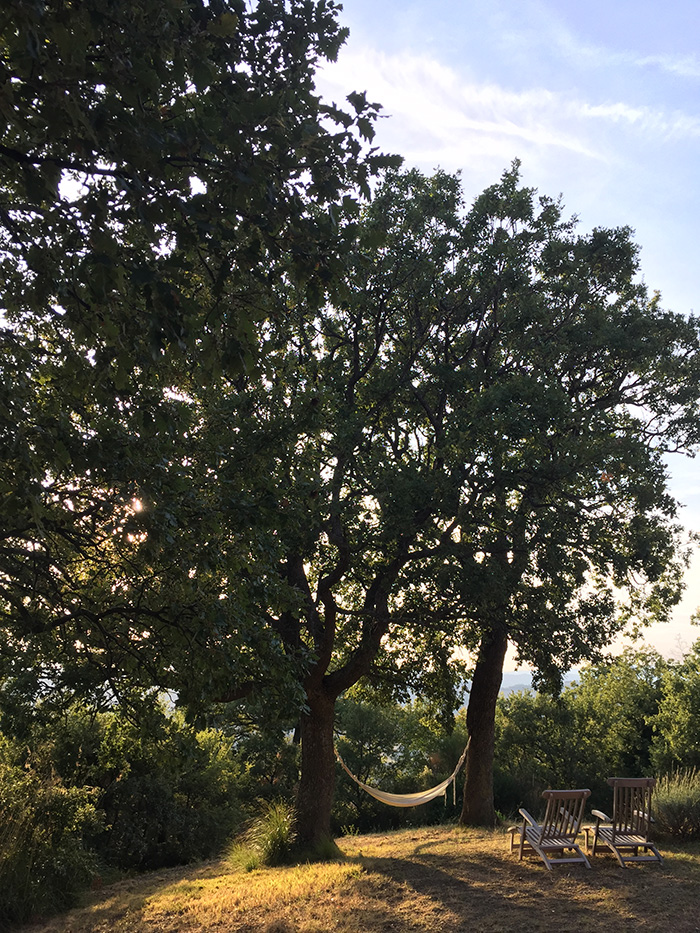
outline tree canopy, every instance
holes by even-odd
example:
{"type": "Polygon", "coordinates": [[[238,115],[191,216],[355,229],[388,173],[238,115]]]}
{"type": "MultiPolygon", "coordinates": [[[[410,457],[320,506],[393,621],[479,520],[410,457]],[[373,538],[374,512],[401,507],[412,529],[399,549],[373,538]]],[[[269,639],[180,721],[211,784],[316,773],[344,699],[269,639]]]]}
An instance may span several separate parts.
{"type": "Polygon", "coordinates": [[[236,655],[239,673],[249,663],[259,673],[278,651],[257,639],[246,605],[266,602],[246,590],[267,586],[259,572],[270,544],[257,544],[251,525],[261,480],[249,477],[234,488],[192,475],[206,457],[186,448],[204,444],[191,390],[216,392],[217,380],[244,378],[261,357],[265,318],[280,310],[274,291],[281,280],[298,289],[311,307],[338,281],[359,201],[378,167],[394,162],[368,146],[379,107],[351,92],[346,109],[320,101],[312,80],[318,61],[334,58],[346,35],[332,2],[168,2],[122,4],[93,0],[78,4],[11,0],[0,14],[0,126],[0,269],[3,274],[0,399],[3,526],[0,571],[4,644],[36,686],[84,679],[95,666],[94,688],[123,696],[131,673],[144,673],[145,683],[163,684],[173,659],[156,645],[177,645],[192,667],[182,681],[205,677],[196,660],[212,646],[204,631],[235,624],[244,646],[236,655]],[[236,610],[221,604],[207,562],[236,574],[236,610]],[[217,536],[216,496],[238,511],[235,545],[217,536]],[[47,676],[57,644],[63,663],[47,676]],[[199,574],[188,577],[196,551],[199,574]]]}
{"type": "Polygon", "coordinates": [[[8,0],[0,21],[2,84],[2,194],[1,231],[4,314],[12,322],[42,323],[78,362],[82,350],[124,391],[134,368],[146,371],[157,361],[195,350],[199,366],[250,363],[259,321],[266,315],[266,279],[286,273],[320,295],[337,259],[338,221],[386,158],[362,144],[371,139],[378,107],[356,93],[349,94],[349,113],[318,98],[312,81],[317,62],[335,57],[347,33],[337,22],[334,2],[201,2],[136,0],[128,5],[92,0],[80,4],[8,0]]]}

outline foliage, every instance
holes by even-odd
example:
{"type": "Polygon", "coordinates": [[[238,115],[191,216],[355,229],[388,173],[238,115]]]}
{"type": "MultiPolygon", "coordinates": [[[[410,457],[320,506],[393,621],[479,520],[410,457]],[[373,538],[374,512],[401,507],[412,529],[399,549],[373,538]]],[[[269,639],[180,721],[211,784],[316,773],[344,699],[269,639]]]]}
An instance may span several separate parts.
{"type": "Polygon", "coordinates": [[[653,802],[656,827],[660,832],[679,837],[682,840],[700,839],[700,771],[694,767],[664,776],[655,786],[653,802]]]}
{"type": "Polygon", "coordinates": [[[519,806],[538,808],[542,790],[548,787],[582,786],[590,788],[603,809],[608,805],[609,791],[606,781],[609,776],[639,776],[652,774],[652,730],[661,696],[661,683],[668,665],[655,651],[626,649],[621,655],[582,668],[575,682],[557,697],[529,691],[512,693],[499,699],[496,712],[495,775],[496,806],[505,813],[515,813],[519,806]]]}
{"type": "Polygon", "coordinates": [[[257,696],[246,701],[217,705],[204,718],[208,728],[225,736],[230,743],[231,754],[237,765],[236,791],[247,817],[252,806],[257,807],[259,800],[292,799],[299,776],[299,743],[295,739],[295,727],[298,721],[298,712],[293,709],[271,708],[264,698],[257,696]]]}
{"type": "Polygon", "coordinates": [[[585,668],[579,674],[579,679],[556,699],[529,692],[511,694],[499,700],[497,712],[496,767],[496,802],[499,809],[513,813],[522,804],[533,804],[546,786],[575,784],[590,787],[603,810],[610,807],[610,794],[605,782],[609,776],[659,775],[654,798],[660,830],[690,836],[695,830],[695,797],[698,789],[696,707],[698,643],[679,661],[664,660],[651,649],[625,650],[621,655],[585,668]]]}
{"type": "Polygon", "coordinates": [[[227,740],[213,732],[198,732],[175,721],[161,722],[155,736],[113,718],[106,726],[100,750],[99,768],[105,785],[99,799],[110,826],[100,849],[105,859],[123,868],[150,869],[217,855],[242,817],[238,797],[238,766],[232,759],[227,740]]]}
{"type": "Polygon", "coordinates": [[[652,747],[652,758],[656,772],[663,773],[700,767],[700,642],[696,642],[680,663],[669,664],[662,679],[658,714],[653,718],[654,736],[652,747]]]}
{"type": "MultiPolygon", "coordinates": [[[[239,836],[231,855],[235,863],[251,869],[299,859],[291,803],[298,748],[264,716],[261,726],[230,708],[220,710],[209,728],[197,731],[178,714],[158,715],[140,729],[112,713],[95,714],[78,708],[46,728],[40,721],[18,741],[3,739],[0,773],[3,805],[0,827],[5,918],[60,908],[109,860],[128,869],[174,863],[217,853],[229,832],[252,820],[250,835],[239,836]]],[[[557,698],[529,691],[502,696],[497,707],[495,804],[508,817],[523,805],[536,813],[545,786],[588,786],[596,805],[609,812],[607,776],[651,773],[651,745],[663,747],[662,720],[655,714],[660,702],[669,706],[673,688],[684,698],[684,677],[666,675],[692,669],[698,650],[696,645],[681,662],[663,661],[654,651],[640,649],[583,669],[578,679],[557,698]]],[[[436,722],[429,702],[377,705],[350,695],[339,702],[337,745],[347,764],[366,782],[401,794],[433,785],[451,772],[466,741],[465,710],[459,712],[450,735],[436,722]]],[[[373,801],[340,771],[332,827],[347,834],[455,820],[451,799],[401,811],[373,801]]],[[[653,796],[657,830],[689,840],[697,833],[698,774],[688,769],[660,777],[653,796]]],[[[678,725],[669,719],[676,747],[692,747],[693,720],[682,717],[678,725]]],[[[323,857],[333,858],[338,852],[329,846],[323,857]]],[[[319,857],[306,848],[303,857],[319,857]]]]}
{"type": "MultiPolygon", "coordinates": [[[[350,93],[346,111],[318,100],[312,79],[318,61],[334,58],[345,36],[330,0],[138,0],[134,4],[9,1],[1,13],[0,268],[3,278],[0,386],[0,702],[8,728],[21,735],[69,707],[76,694],[101,711],[136,705],[155,729],[155,742],[115,718],[83,726],[92,743],[55,748],[66,769],[108,776],[101,798],[109,815],[110,857],[123,864],[156,865],[203,853],[227,824],[217,816],[233,797],[229,753],[157,711],[161,689],[193,714],[259,692],[255,701],[300,722],[299,832],[317,843],[329,833],[333,783],[332,737],[335,699],[363,679],[384,696],[406,700],[414,689],[449,730],[466,671],[453,647],[515,646],[553,686],[571,664],[596,654],[624,626],[665,618],[678,595],[685,556],[662,461],[665,452],[698,443],[698,322],[665,312],[639,281],[637,251],[627,228],[578,235],[558,203],[521,186],[516,164],[465,211],[457,176],[390,172],[360,215],[359,201],[379,168],[398,164],[369,148],[379,107],[350,93]],[[203,773],[214,794],[197,814],[203,773]],[[70,749],[91,747],[97,764],[70,749]]],[[[469,731],[492,724],[493,675],[484,691],[479,656],[471,686],[469,731]]],[[[269,745],[257,759],[271,779],[291,783],[292,755],[274,772],[269,745]]]]}
{"type": "Polygon", "coordinates": [[[514,815],[521,805],[537,813],[540,807],[542,790],[552,787],[589,787],[593,776],[581,747],[582,732],[574,710],[568,702],[569,694],[557,699],[547,695],[528,691],[512,693],[498,701],[496,716],[494,791],[496,809],[505,814],[514,815]]]}
{"type": "Polygon", "coordinates": [[[335,57],[345,37],[334,3],[275,0],[245,5],[241,0],[137,0],[133,3],[8,0],[0,15],[0,164],[0,270],[3,280],[0,387],[0,488],[3,522],[0,552],[0,634],[5,676],[15,699],[69,699],[75,690],[101,704],[133,701],[155,684],[213,697],[279,670],[272,683],[286,691],[280,642],[260,625],[261,608],[285,602],[271,572],[280,555],[268,527],[270,488],[255,456],[245,461],[245,476],[228,466],[217,436],[201,436],[201,412],[190,404],[196,391],[217,394],[217,381],[255,378],[269,316],[287,313],[276,292],[279,281],[295,285],[312,308],[338,278],[360,199],[380,165],[397,164],[368,147],[379,108],[360,94],[349,94],[347,109],[319,101],[312,78],[318,62],[335,57]]]}
{"type": "MultiPolygon", "coordinates": [[[[304,684],[310,711],[302,720],[302,750],[312,731],[332,728],[328,704],[363,677],[406,700],[409,690],[440,697],[451,716],[462,672],[452,650],[455,644],[477,647],[483,635],[508,640],[553,683],[573,663],[593,656],[628,623],[663,618],[678,595],[685,558],[673,500],[666,492],[662,453],[667,446],[693,444],[696,436],[698,339],[697,324],[663,311],[636,280],[637,251],[626,228],[577,236],[557,203],[520,186],[516,165],[463,214],[459,181],[441,172],[429,179],[416,172],[390,174],[365,212],[346,299],[311,318],[300,313],[270,334],[267,382],[252,384],[236,396],[238,436],[246,434],[252,454],[267,449],[280,505],[277,536],[285,552],[279,571],[296,591],[302,610],[281,612],[271,618],[290,654],[301,651],[312,660],[304,684]]],[[[321,810],[302,763],[303,825],[321,810]]],[[[469,703],[484,692],[475,679],[469,703]]],[[[331,757],[323,765],[330,783],[331,757]]]]}
{"type": "Polygon", "coordinates": [[[95,805],[95,792],[88,789],[67,786],[56,776],[43,776],[30,767],[21,768],[9,761],[5,744],[0,746],[0,923],[27,921],[32,915],[48,913],[71,906],[79,893],[98,872],[98,859],[88,845],[101,828],[100,814],[95,805]]]}
{"type": "MultiPolygon", "coordinates": [[[[110,52],[122,34],[134,45],[135,99],[123,87],[118,55],[106,55],[97,81],[91,56],[84,56],[86,120],[103,119],[111,152],[97,153],[91,133],[76,199],[49,198],[46,210],[10,216],[27,237],[44,237],[50,269],[29,262],[6,236],[11,278],[7,359],[22,376],[15,395],[6,376],[8,529],[0,555],[5,693],[28,706],[78,690],[106,707],[163,687],[191,710],[260,690],[270,706],[301,713],[300,830],[314,842],[329,832],[333,782],[332,732],[335,699],[361,680],[405,702],[411,689],[430,699],[449,725],[467,667],[453,649],[509,642],[553,684],[573,662],[592,657],[627,624],[664,618],[679,593],[684,554],[662,460],[666,449],[693,447],[698,431],[698,324],[665,311],[638,281],[637,249],[627,228],[578,235],[557,202],[522,187],[516,164],[465,211],[458,177],[390,172],[359,219],[343,195],[353,183],[363,186],[382,160],[358,147],[358,136],[370,137],[376,108],[358,94],[348,98],[355,115],[321,107],[312,89],[313,62],[336,51],[342,35],[327,3],[200,4],[153,7],[143,0],[132,20],[106,37],[98,14],[85,27],[89,47],[110,52]],[[163,79],[153,80],[151,28],[175,15],[184,46],[164,44],[163,79]],[[252,328],[263,341],[256,371],[246,364],[241,335],[252,328]],[[134,146],[144,114],[146,145],[134,146]]],[[[37,72],[13,33],[8,44],[17,72],[18,115],[38,98],[38,126],[48,113],[37,72]]],[[[10,151],[11,189],[31,197],[20,167],[62,166],[44,129],[25,160],[10,151]]],[[[62,8],[50,6],[41,64],[50,75],[66,45],[62,8]]],[[[494,717],[471,706],[498,691],[482,688],[478,662],[470,698],[470,733],[494,717]]],[[[73,130],[56,139],[76,144],[73,130]]]]}
{"type": "Polygon", "coordinates": [[[241,0],[134,2],[125,7],[102,0],[88,0],[75,9],[57,1],[7,0],[0,20],[3,74],[3,176],[2,255],[7,319],[33,325],[61,314],[63,323],[44,332],[62,336],[77,376],[85,376],[78,350],[91,350],[123,391],[130,387],[130,373],[197,347],[202,371],[211,371],[213,361],[249,361],[261,315],[264,273],[282,256],[293,280],[321,287],[338,252],[330,248],[339,217],[383,160],[362,145],[371,138],[378,108],[359,94],[349,95],[349,111],[322,103],[314,91],[313,74],[318,61],[334,59],[348,32],[338,24],[333,2],[261,2],[246,6],[241,0]]]}
{"type": "Polygon", "coordinates": [[[628,649],[620,655],[583,668],[578,675],[578,681],[567,694],[577,713],[582,753],[593,772],[599,775],[648,775],[653,771],[652,754],[653,724],[662,698],[662,682],[669,665],[654,649],[628,649]]]}
{"type": "Polygon", "coordinates": [[[141,727],[113,713],[93,714],[77,708],[47,726],[39,725],[21,741],[6,742],[6,754],[17,768],[29,767],[46,782],[57,779],[72,792],[88,793],[102,820],[101,833],[87,841],[105,865],[130,870],[141,870],[182,863],[217,854],[243,818],[239,795],[240,777],[245,768],[233,757],[230,740],[214,730],[197,731],[178,715],[153,714],[141,727]]]}

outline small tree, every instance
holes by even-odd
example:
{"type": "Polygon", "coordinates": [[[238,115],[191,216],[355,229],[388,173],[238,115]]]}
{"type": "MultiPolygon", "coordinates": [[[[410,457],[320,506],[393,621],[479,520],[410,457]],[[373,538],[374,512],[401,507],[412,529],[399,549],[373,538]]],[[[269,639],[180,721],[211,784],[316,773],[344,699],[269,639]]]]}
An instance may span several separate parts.
{"type": "Polygon", "coordinates": [[[658,712],[662,687],[669,664],[653,649],[627,649],[619,656],[581,669],[577,682],[566,694],[577,715],[582,756],[590,762],[592,771],[602,779],[612,775],[625,776],[643,776],[652,774],[651,756],[654,722],[658,712]]]}
{"type": "Polygon", "coordinates": [[[700,767],[700,642],[696,642],[680,663],[669,663],[661,681],[661,695],[657,714],[652,721],[653,728],[652,761],[657,772],[663,774],[700,767]]]}
{"type": "Polygon", "coordinates": [[[610,792],[605,780],[612,775],[638,776],[651,774],[652,729],[661,695],[661,684],[667,664],[656,651],[627,649],[622,655],[583,667],[577,676],[577,681],[556,697],[528,691],[499,698],[496,711],[495,780],[496,803],[501,810],[514,811],[521,805],[538,807],[541,790],[553,786],[589,786],[595,795],[605,800],[610,792]]]}

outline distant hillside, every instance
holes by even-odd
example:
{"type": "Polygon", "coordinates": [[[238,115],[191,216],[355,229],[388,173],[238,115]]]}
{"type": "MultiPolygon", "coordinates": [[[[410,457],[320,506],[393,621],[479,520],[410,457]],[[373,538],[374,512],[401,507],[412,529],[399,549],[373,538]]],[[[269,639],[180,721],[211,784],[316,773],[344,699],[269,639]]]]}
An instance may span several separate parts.
{"type": "Polygon", "coordinates": [[[500,692],[503,695],[532,688],[532,677],[528,672],[522,671],[516,672],[504,673],[500,692]]]}
{"type": "MultiPolygon", "coordinates": [[[[532,688],[532,676],[528,671],[504,672],[500,693],[503,695],[532,688]]],[[[577,671],[573,670],[564,677],[565,686],[570,684],[577,679],[577,671]]]]}

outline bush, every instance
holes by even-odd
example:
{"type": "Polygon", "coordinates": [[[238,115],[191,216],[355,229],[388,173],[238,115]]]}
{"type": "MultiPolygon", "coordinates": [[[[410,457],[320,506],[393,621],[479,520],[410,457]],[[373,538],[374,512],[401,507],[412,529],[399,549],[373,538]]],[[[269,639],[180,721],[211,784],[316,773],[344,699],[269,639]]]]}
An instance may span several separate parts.
{"type": "Polygon", "coordinates": [[[0,762],[0,925],[25,921],[34,915],[51,913],[70,906],[74,903],[80,890],[88,884],[96,873],[96,858],[86,845],[85,837],[95,834],[99,830],[100,819],[92,801],[92,794],[86,789],[65,787],[58,778],[43,779],[33,771],[0,762]]]}
{"type": "Polygon", "coordinates": [[[210,730],[198,732],[185,724],[179,715],[155,718],[150,733],[114,716],[106,720],[93,781],[101,785],[99,800],[108,824],[99,851],[108,863],[124,870],[151,870],[211,857],[219,853],[241,818],[236,790],[238,770],[231,757],[229,741],[210,730]]]}
{"type": "Polygon", "coordinates": [[[657,827],[660,832],[687,840],[700,838],[700,770],[693,768],[663,777],[657,784],[654,799],[654,815],[657,827]]]}
{"type": "MultiPolygon", "coordinates": [[[[102,815],[103,831],[86,840],[107,868],[122,870],[150,870],[218,855],[243,818],[237,790],[244,765],[233,759],[230,740],[214,730],[195,731],[179,713],[170,715],[157,708],[140,727],[114,712],[94,714],[76,707],[48,724],[39,723],[21,740],[0,737],[0,760],[20,774],[33,774],[35,779],[24,785],[28,807],[40,788],[61,787],[63,792],[88,801],[102,815]]],[[[2,800],[14,825],[21,823],[21,807],[15,797],[2,800]]]]}

